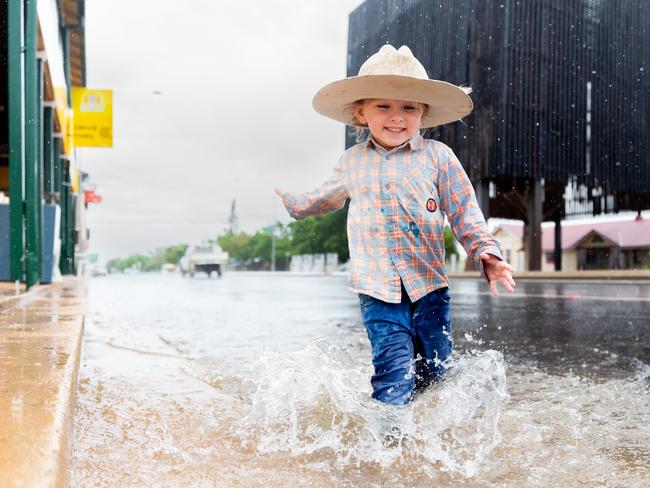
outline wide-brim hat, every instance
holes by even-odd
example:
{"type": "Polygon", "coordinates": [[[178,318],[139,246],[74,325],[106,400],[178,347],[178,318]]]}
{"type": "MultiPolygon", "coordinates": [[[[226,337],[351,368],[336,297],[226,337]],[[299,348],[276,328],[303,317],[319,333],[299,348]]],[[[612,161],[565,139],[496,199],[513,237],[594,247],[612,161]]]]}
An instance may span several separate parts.
{"type": "Polygon", "coordinates": [[[434,127],[459,120],[471,113],[474,104],[469,96],[470,88],[457,86],[444,81],[429,79],[425,69],[406,45],[397,50],[391,44],[387,44],[363,63],[357,76],[347,78],[330,83],[319,90],[313,100],[313,107],[318,113],[351,126],[362,126],[353,114],[353,103],[365,99],[391,99],[422,103],[428,105],[428,110],[422,119],[421,128],[434,127]]]}

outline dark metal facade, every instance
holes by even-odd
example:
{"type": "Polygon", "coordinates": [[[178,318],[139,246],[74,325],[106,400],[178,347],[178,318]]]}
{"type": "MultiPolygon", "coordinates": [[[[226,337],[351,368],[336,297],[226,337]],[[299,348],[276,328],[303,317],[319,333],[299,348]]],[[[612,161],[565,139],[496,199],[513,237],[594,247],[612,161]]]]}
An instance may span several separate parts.
{"type": "Polygon", "coordinates": [[[436,129],[433,136],[449,144],[458,155],[476,186],[490,193],[488,212],[491,216],[526,219],[527,194],[537,180],[543,182],[543,219],[559,219],[571,214],[650,208],[650,84],[648,60],[650,49],[650,2],[641,0],[368,0],[349,16],[348,75],[355,75],[363,62],[383,44],[408,45],[426,68],[430,77],[472,87],[475,110],[466,120],[436,129]],[[568,184],[575,190],[566,192],[568,184]]]}
{"type": "Polygon", "coordinates": [[[623,208],[634,208],[636,198],[640,198],[647,209],[650,188],[650,95],[650,3],[646,0],[592,0],[595,35],[593,41],[591,78],[593,85],[592,99],[593,111],[592,175],[595,183],[604,187],[605,191],[616,193],[616,206],[623,208]]]}

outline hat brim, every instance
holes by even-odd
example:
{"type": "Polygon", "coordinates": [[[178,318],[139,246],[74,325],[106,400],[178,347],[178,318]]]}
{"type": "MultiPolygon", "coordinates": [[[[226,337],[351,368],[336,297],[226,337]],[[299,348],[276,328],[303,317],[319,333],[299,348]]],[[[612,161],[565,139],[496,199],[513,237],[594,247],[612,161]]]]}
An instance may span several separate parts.
{"type": "Polygon", "coordinates": [[[316,111],[325,116],[352,126],[361,126],[352,111],[352,104],[358,100],[369,99],[391,99],[422,103],[428,105],[429,109],[427,114],[423,117],[421,128],[427,128],[441,125],[459,120],[471,113],[473,106],[471,98],[459,86],[443,81],[417,78],[395,75],[367,75],[347,78],[330,83],[319,90],[314,97],[312,105],[316,111]]]}

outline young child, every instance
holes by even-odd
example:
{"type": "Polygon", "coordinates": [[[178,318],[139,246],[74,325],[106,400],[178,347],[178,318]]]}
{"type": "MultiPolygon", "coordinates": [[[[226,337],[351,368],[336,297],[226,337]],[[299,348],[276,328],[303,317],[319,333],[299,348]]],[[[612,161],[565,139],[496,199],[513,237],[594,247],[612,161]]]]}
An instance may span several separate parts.
{"type": "Polygon", "coordinates": [[[357,76],[329,83],[316,94],[312,105],[319,113],[352,126],[369,128],[369,139],[352,147],[343,154],[328,181],[314,191],[297,195],[276,190],[291,216],[298,219],[339,210],[350,199],[347,226],[350,254],[350,290],[359,294],[361,313],[372,348],[374,374],[371,379],[373,398],[388,404],[403,405],[412,400],[414,394],[442,376],[448,367],[448,359],[452,351],[450,297],[445,269],[444,222],[446,214],[456,237],[488,280],[493,293],[497,295],[497,281],[511,292],[515,284],[510,272],[515,270],[501,258],[498,242],[490,235],[466,173],[450,148],[436,140],[424,140],[419,130],[455,121],[469,114],[473,107],[468,90],[442,81],[428,79],[426,70],[405,45],[398,50],[390,45],[385,45],[362,65],[357,76]]]}

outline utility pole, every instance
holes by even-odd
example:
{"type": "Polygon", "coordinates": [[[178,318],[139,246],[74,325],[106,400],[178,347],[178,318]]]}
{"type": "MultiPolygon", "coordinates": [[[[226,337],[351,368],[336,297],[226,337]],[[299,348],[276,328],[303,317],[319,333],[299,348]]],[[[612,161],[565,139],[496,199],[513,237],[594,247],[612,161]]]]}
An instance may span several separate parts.
{"type": "Polygon", "coordinates": [[[271,253],[271,271],[274,272],[276,271],[276,233],[277,229],[276,210],[276,200],[274,197],[272,205],[273,223],[271,227],[272,244],[271,253]]]}
{"type": "Polygon", "coordinates": [[[271,258],[271,271],[276,271],[276,228],[275,224],[272,228],[271,236],[272,236],[271,258]]]}
{"type": "Polygon", "coordinates": [[[231,205],[231,210],[230,215],[228,219],[229,225],[229,230],[231,234],[235,234],[238,233],[238,218],[236,214],[236,201],[234,198],[231,205]]]}

